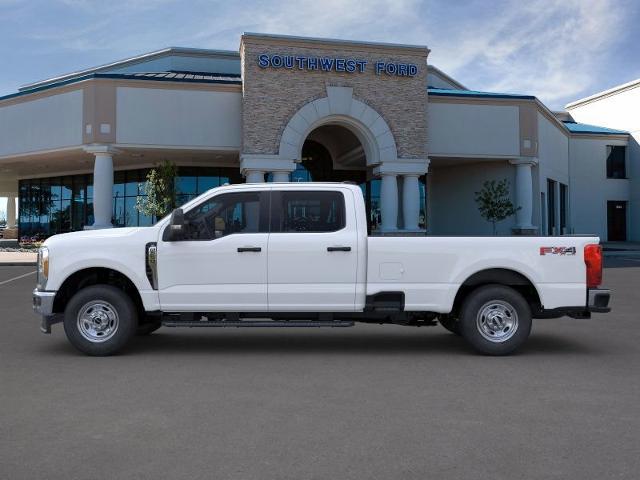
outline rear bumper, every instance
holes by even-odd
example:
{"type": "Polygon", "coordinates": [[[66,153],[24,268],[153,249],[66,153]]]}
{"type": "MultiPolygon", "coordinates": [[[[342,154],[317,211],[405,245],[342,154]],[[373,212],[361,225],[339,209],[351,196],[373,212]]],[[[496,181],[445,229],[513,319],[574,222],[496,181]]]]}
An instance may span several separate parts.
{"type": "Polygon", "coordinates": [[[589,312],[601,313],[605,313],[610,312],[611,308],[610,309],[609,305],[611,294],[610,289],[601,289],[588,289],[587,294],[587,308],[589,312]]]}
{"type": "Polygon", "coordinates": [[[41,316],[41,326],[40,328],[43,333],[51,333],[51,325],[61,321],[61,315],[53,314],[53,305],[56,293],[57,292],[46,291],[42,291],[35,289],[32,296],[33,311],[41,316]]]}

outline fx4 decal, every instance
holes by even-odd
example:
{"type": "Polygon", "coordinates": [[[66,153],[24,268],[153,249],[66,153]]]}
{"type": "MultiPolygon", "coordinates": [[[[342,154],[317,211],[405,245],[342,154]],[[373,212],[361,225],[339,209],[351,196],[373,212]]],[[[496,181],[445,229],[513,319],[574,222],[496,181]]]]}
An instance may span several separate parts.
{"type": "Polygon", "coordinates": [[[545,255],[576,255],[576,247],[540,247],[540,255],[544,256],[545,255]]]}

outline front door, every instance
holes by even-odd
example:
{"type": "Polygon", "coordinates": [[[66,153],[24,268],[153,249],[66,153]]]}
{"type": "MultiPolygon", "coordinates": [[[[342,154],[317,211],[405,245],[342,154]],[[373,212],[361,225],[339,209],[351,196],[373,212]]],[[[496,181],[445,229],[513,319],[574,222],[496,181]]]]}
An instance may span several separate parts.
{"type": "Polygon", "coordinates": [[[627,202],[623,201],[607,201],[607,208],[608,236],[608,241],[626,241],[627,237],[626,233],[627,231],[627,202]]]}
{"type": "Polygon", "coordinates": [[[183,240],[170,242],[159,239],[158,244],[158,288],[162,311],[194,311],[199,312],[232,311],[267,311],[267,253],[268,235],[268,192],[232,192],[215,195],[185,212],[185,231],[183,240]]]}
{"type": "Polygon", "coordinates": [[[354,208],[345,209],[345,197],[353,205],[352,193],[348,190],[321,191],[308,189],[273,191],[271,203],[271,232],[269,240],[268,276],[269,280],[269,309],[273,312],[296,311],[353,311],[355,307],[356,280],[358,256],[357,230],[354,208]]]}

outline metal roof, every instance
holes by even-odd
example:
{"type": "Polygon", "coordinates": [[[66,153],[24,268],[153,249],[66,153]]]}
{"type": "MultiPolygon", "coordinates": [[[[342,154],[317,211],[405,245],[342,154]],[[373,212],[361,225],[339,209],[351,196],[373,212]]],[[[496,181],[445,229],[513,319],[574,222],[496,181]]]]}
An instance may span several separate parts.
{"type": "Polygon", "coordinates": [[[593,134],[616,135],[627,135],[630,133],[623,130],[619,130],[603,127],[580,123],[568,121],[563,121],[564,125],[568,128],[571,133],[582,134],[593,134]]]}
{"type": "Polygon", "coordinates": [[[504,98],[527,99],[532,100],[536,98],[536,96],[519,94],[508,93],[488,92],[468,90],[446,89],[428,87],[428,95],[441,96],[454,96],[465,97],[488,98],[504,98]]]}
{"type": "Polygon", "coordinates": [[[123,74],[97,74],[98,78],[107,75],[117,75],[117,78],[147,79],[154,80],[185,81],[203,81],[219,83],[241,83],[241,75],[204,72],[196,72],[171,70],[166,72],[138,72],[123,74]]]}
{"type": "Polygon", "coordinates": [[[0,97],[0,101],[13,98],[29,95],[34,93],[91,79],[100,79],[98,78],[150,81],[157,81],[214,84],[231,84],[242,85],[241,75],[206,73],[184,72],[169,71],[171,72],[149,72],[121,74],[113,73],[94,73],[56,82],[6,95],[0,97]]]}

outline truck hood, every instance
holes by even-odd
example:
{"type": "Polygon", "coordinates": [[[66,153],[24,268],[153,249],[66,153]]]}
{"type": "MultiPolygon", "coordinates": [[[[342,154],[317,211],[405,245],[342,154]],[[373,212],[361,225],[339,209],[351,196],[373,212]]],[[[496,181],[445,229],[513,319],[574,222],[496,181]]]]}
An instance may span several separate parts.
{"type": "Polygon", "coordinates": [[[43,245],[47,247],[51,250],[57,250],[62,249],[69,252],[77,252],[77,249],[83,250],[88,249],[96,250],[96,248],[118,246],[121,248],[157,240],[157,227],[127,227],[125,228],[114,228],[94,230],[86,230],[55,235],[47,239],[43,245]]]}

